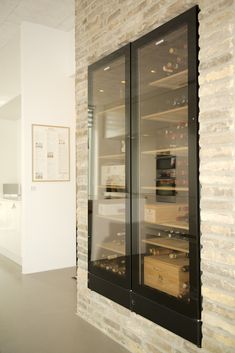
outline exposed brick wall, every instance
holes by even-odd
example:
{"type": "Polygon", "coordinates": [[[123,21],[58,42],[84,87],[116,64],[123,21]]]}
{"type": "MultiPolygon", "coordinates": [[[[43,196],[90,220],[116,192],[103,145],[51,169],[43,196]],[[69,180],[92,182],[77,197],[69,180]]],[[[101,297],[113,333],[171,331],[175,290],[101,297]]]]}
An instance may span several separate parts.
{"type": "Polygon", "coordinates": [[[234,46],[235,33],[234,29],[235,15],[233,0],[202,0],[197,2],[188,0],[76,0],[76,64],[77,134],[77,187],[78,259],[78,314],[133,352],[138,353],[191,353],[195,352],[210,353],[234,353],[235,349],[235,212],[235,133],[234,46]],[[199,17],[200,49],[199,57],[200,61],[199,93],[200,99],[200,148],[201,216],[202,267],[203,273],[202,279],[203,309],[202,317],[203,323],[203,338],[201,350],[181,338],[107,299],[87,289],[87,114],[87,66],[127,43],[134,40],[191,7],[197,3],[201,10],[199,17]]]}

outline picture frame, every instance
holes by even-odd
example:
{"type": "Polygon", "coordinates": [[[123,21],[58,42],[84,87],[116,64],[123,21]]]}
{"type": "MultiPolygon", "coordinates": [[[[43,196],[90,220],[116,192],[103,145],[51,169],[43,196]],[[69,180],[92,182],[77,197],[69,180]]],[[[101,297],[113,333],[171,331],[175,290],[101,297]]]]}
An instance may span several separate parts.
{"type": "Polygon", "coordinates": [[[32,124],[32,182],[61,182],[70,181],[70,127],[51,125],[32,124]]]}

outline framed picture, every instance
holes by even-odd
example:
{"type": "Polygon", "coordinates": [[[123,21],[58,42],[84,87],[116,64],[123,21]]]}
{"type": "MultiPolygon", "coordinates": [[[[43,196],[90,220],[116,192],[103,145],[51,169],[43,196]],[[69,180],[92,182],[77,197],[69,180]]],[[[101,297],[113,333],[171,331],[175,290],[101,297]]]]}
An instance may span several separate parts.
{"type": "Polygon", "coordinates": [[[32,124],[32,182],[45,182],[70,181],[70,131],[69,127],[56,126],[44,125],[32,124]]]}

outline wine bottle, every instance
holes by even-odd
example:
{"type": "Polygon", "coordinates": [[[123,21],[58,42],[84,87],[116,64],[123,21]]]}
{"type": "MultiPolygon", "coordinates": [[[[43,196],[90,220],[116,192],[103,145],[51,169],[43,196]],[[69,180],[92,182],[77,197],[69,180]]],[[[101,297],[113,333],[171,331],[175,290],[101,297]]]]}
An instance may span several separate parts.
{"type": "Polygon", "coordinates": [[[184,290],[185,289],[188,289],[188,283],[186,282],[184,282],[182,286],[184,290]]]}
{"type": "Polygon", "coordinates": [[[181,272],[189,272],[189,266],[185,265],[186,266],[183,266],[181,270],[183,271],[181,272]]]}
{"type": "Polygon", "coordinates": [[[185,253],[173,252],[172,251],[169,255],[169,258],[172,259],[180,258],[185,257],[185,253]]]}
{"type": "Polygon", "coordinates": [[[125,140],[122,140],[121,143],[121,152],[124,153],[125,153],[125,140]]]}
{"type": "Polygon", "coordinates": [[[163,65],[162,69],[165,73],[170,74],[174,73],[174,71],[178,70],[179,66],[178,63],[168,62],[167,64],[163,65]]]}
{"type": "Polygon", "coordinates": [[[118,268],[116,266],[112,268],[112,272],[115,273],[116,273],[118,272],[118,268]]]}
{"type": "Polygon", "coordinates": [[[169,54],[174,55],[172,54],[177,55],[178,53],[178,52],[176,48],[171,47],[170,49],[169,47],[169,54]]]}
{"type": "Polygon", "coordinates": [[[115,259],[119,256],[116,254],[112,254],[114,255],[108,255],[107,258],[109,260],[115,259]]]}
{"type": "Polygon", "coordinates": [[[118,231],[117,236],[125,236],[125,232],[119,232],[118,231]]]}

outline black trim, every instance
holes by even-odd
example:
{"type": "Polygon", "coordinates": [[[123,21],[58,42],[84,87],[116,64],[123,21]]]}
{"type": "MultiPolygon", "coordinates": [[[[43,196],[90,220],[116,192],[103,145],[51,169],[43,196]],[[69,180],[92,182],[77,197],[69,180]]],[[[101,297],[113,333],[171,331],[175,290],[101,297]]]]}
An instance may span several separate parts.
{"type": "Polygon", "coordinates": [[[111,282],[105,280],[90,273],[88,273],[88,288],[104,296],[121,305],[129,309],[130,307],[130,292],[129,290],[114,284],[111,282]]]}
{"type": "Polygon", "coordinates": [[[161,326],[171,331],[189,341],[195,344],[199,347],[201,347],[201,324],[200,320],[190,318],[166,307],[158,303],[152,301],[145,297],[139,295],[133,292],[132,301],[133,311],[140,315],[141,315],[161,326]]]}
{"type": "Polygon", "coordinates": [[[138,252],[139,246],[139,222],[138,218],[139,212],[138,200],[139,186],[139,176],[133,173],[132,184],[133,195],[132,202],[132,213],[134,222],[132,228],[133,247],[132,258],[132,289],[142,297],[148,298],[153,302],[157,302],[177,312],[195,319],[200,319],[201,308],[200,279],[200,255],[199,203],[198,162],[199,158],[198,153],[198,53],[198,32],[197,34],[198,22],[197,16],[198,12],[198,7],[196,6],[132,43],[132,129],[133,139],[132,170],[139,170],[139,151],[138,138],[139,134],[137,117],[139,116],[138,105],[138,50],[142,47],[171,31],[175,30],[185,24],[188,28],[188,84],[189,90],[188,94],[189,104],[189,128],[189,159],[190,163],[189,174],[189,206],[190,222],[189,226],[190,242],[190,286],[191,290],[190,295],[190,303],[178,300],[178,299],[156,290],[139,284],[140,264],[138,252]]]}

